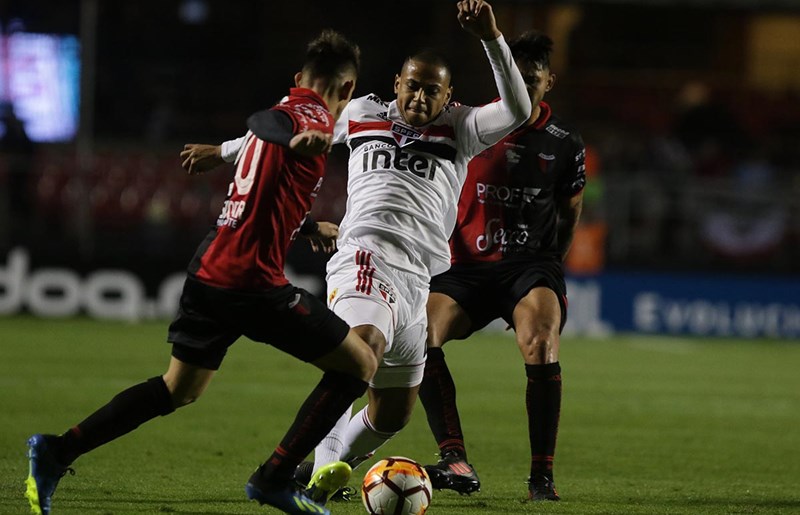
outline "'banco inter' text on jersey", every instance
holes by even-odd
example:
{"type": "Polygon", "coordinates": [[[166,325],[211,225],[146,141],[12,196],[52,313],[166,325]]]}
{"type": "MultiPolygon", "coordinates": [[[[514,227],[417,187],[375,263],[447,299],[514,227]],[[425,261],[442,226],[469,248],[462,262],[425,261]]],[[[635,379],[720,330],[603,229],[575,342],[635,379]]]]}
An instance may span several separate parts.
{"type": "Polygon", "coordinates": [[[450,254],[447,242],[456,221],[457,200],[464,182],[469,159],[487,147],[476,132],[474,118],[477,108],[451,104],[431,123],[422,127],[413,127],[405,123],[395,100],[387,104],[373,94],[350,101],[337,123],[333,143],[346,142],[350,150],[346,215],[340,225],[339,245],[352,243],[376,250],[385,262],[402,270],[426,276],[441,273],[450,267],[450,254]]]}
{"type": "Polygon", "coordinates": [[[579,193],[585,185],[585,148],[580,134],[553,115],[549,106],[542,101],[540,117],[533,125],[521,127],[475,157],[469,164],[469,172],[458,206],[458,223],[451,239],[453,263],[491,261],[522,255],[558,255],[557,226],[557,207],[560,199],[569,198],[579,193]]]}
{"type": "MultiPolygon", "coordinates": [[[[249,131],[239,144],[234,181],[229,186],[229,193],[214,229],[199,248],[188,270],[202,281],[213,286],[243,290],[258,290],[288,284],[284,274],[284,262],[289,247],[308,213],[321,185],[327,160],[327,153],[314,157],[303,157],[284,146],[263,141],[249,131]]],[[[292,119],[294,135],[310,129],[333,133],[334,121],[323,100],[312,90],[301,88],[292,88],[288,97],[272,108],[287,114],[292,119]]]]}

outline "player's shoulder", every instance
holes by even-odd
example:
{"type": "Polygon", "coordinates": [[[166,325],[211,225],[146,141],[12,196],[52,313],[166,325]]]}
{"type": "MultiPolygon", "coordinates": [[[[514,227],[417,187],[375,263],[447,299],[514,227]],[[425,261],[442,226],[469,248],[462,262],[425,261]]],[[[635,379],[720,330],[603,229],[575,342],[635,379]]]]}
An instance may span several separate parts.
{"type": "Polygon", "coordinates": [[[325,131],[332,130],[334,123],[333,115],[328,110],[318,99],[308,95],[301,95],[291,94],[284,97],[270,109],[287,114],[293,121],[296,134],[297,133],[312,129],[325,131]]]}
{"type": "Polygon", "coordinates": [[[301,94],[289,94],[284,97],[271,108],[274,109],[288,111],[296,111],[300,110],[305,112],[330,113],[319,97],[301,94]]]}
{"type": "Polygon", "coordinates": [[[566,143],[578,146],[583,146],[583,140],[581,135],[576,126],[553,113],[542,128],[547,134],[554,138],[562,141],[566,143]]]}
{"type": "Polygon", "coordinates": [[[346,108],[347,115],[350,119],[359,118],[365,116],[369,117],[374,116],[385,118],[385,114],[388,110],[390,104],[384,101],[378,96],[374,94],[369,94],[357,98],[351,99],[346,108]]]}
{"type": "Polygon", "coordinates": [[[443,107],[443,115],[452,117],[453,116],[457,116],[464,113],[475,109],[474,107],[465,105],[458,101],[451,101],[443,107]]]}
{"type": "Polygon", "coordinates": [[[465,105],[457,101],[452,101],[444,106],[441,114],[439,115],[434,123],[438,125],[448,125],[454,127],[460,126],[467,117],[468,113],[477,108],[465,105]]]}
{"type": "Polygon", "coordinates": [[[382,100],[377,94],[371,93],[360,98],[365,102],[368,102],[384,108],[388,107],[389,103],[382,100]]]}
{"type": "Polygon", "coordinates": [[[377,94],[371,93],[360,97],[354,98],[349,102],[348,107],[352,109],[352,108],[356,107],[364,109],[373,109],[377,108],[385,110],[389,106],[389,102],[383,101],[377,94]]]}

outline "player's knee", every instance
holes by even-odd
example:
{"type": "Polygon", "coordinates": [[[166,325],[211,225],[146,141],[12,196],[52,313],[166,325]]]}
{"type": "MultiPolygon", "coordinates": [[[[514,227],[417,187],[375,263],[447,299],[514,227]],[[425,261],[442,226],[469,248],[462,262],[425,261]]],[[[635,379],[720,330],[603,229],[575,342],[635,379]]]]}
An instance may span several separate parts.
{"type": "Polygon", "coordinates": [[[196,402],[200,396],[200,392],[172,392],[172,403],[174,408],[180,408],[196,402]]]}
{"type": "Polygon", "coordinates": [[[537,329],[526,334],[518,334],[518,344],[521,352],[526,363],[531,364],[543,364],[551,361],[557,351],[558,339],[558,334],[547,324],[541,324],[537,329]]]}
{"type": "Polygon", "coordinates": [[[408,409],[404,411],[400,409],[393,409],[377,414],[376,419],[373,423],[376,430],[386,433],[396,433],[403,429],[410,421],[412,410],[408,409]]]}
{"type": "Polygon", "coordinates": [[[427,329],[426,340],[426,346],[429,348],[441,348],[446,343],[445,332],[438,324],[433,323],[429,322],[427,329]]]}
{"type": "Polygon", "coordinates": [[[360,378],[365,381],[370,381],[376,372],[378,367],[378,360],[374,352],[370,351],[362,352],[358,364],[359,368],[358,373],[360,378]]]}
{"type": "Polygon", "coordinates": [[[381,359],[385,350],[386,344],[386,339],[381,330],[374,326],[368,325],[360,326],[354,329],[358,336],[364,340],[372,351],[373,354],[377,359],[381,359]]]}
{"type": "Polygon", "coordinates": [[[438,337],[434,337],[429,333],[428,337],[426,340],[426,344],[427,348],[442,348],[445,342],[440,338],[438,337]]]}

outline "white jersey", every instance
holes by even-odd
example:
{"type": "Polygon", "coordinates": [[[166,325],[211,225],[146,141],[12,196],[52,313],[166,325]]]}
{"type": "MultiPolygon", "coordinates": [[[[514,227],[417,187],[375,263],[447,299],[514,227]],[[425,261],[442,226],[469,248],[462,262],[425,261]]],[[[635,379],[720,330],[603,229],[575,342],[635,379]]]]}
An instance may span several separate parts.
{"type": "Polygon", "coordinates": [[[529,117],[531,104],[522,78],[514,63],[507,45],[502,37],[484,44],[502,100],[478,108],[451,104],[434,120],[425,126],[414,127],[406,123],[395,101],[386,104],[374,94],[352,100],[343,111],[334,131],[334,143],[347,143],[350,150],[346,215],[340,225],[339,246],[352,245],[371,250],[390,266],[427,278],[445,271],[451,266],[448,240],[456,221],[458,199],[465,180],[469,160],[504,137],[529,117]]]}
{"type": "MultiPolygon", "coordinates": [[[[458,199],[467,174],[467,164],[471,158],[497,142],[529,118],[531,105],[524,82],[513,60],[509,48],[502,35],[495,40],[482,42],[490,62],[501,100],[478,108],[451,104],[432,122],[422,127],[414,127],[406,123],[395,102],[386,103],[375,95],[369,95],[350,101],[335,125],[334,143],[346,143],[350,149],[346,214],[340,225],[339,246],[352,245],[372,251],[388,265],[427,279],[448,269],[451,263],[448,240],[456,221],[458,199]]],[[[222,158],[233,162],[245,138],[240,138],[222,144],[222,158]]]]}

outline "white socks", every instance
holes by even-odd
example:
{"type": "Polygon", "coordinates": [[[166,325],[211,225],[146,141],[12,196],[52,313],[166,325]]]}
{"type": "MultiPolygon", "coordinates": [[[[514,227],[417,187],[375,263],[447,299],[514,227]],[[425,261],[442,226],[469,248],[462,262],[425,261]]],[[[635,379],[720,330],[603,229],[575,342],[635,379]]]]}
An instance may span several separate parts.
{"type": "Polygon", "coordinates": [[[374,455],[375,451],[394,436],[396,432],[388,433],[379,431],[375,429],[367,414],[367,405],[361,411],[351,418],[344,432],[343,445],[339,459],[347,462],[354,468],[374,455]]]}
{"type": "Polygon", "coordinates": [[[319,444],[315,449],[314,458],[314,464],[313,473],[323,466],[329,463],[341,460],[343,445],[344,447],[344,433],[349,423],[352,411],[352,404],[339,419],[331,430],[319,444]]]}

